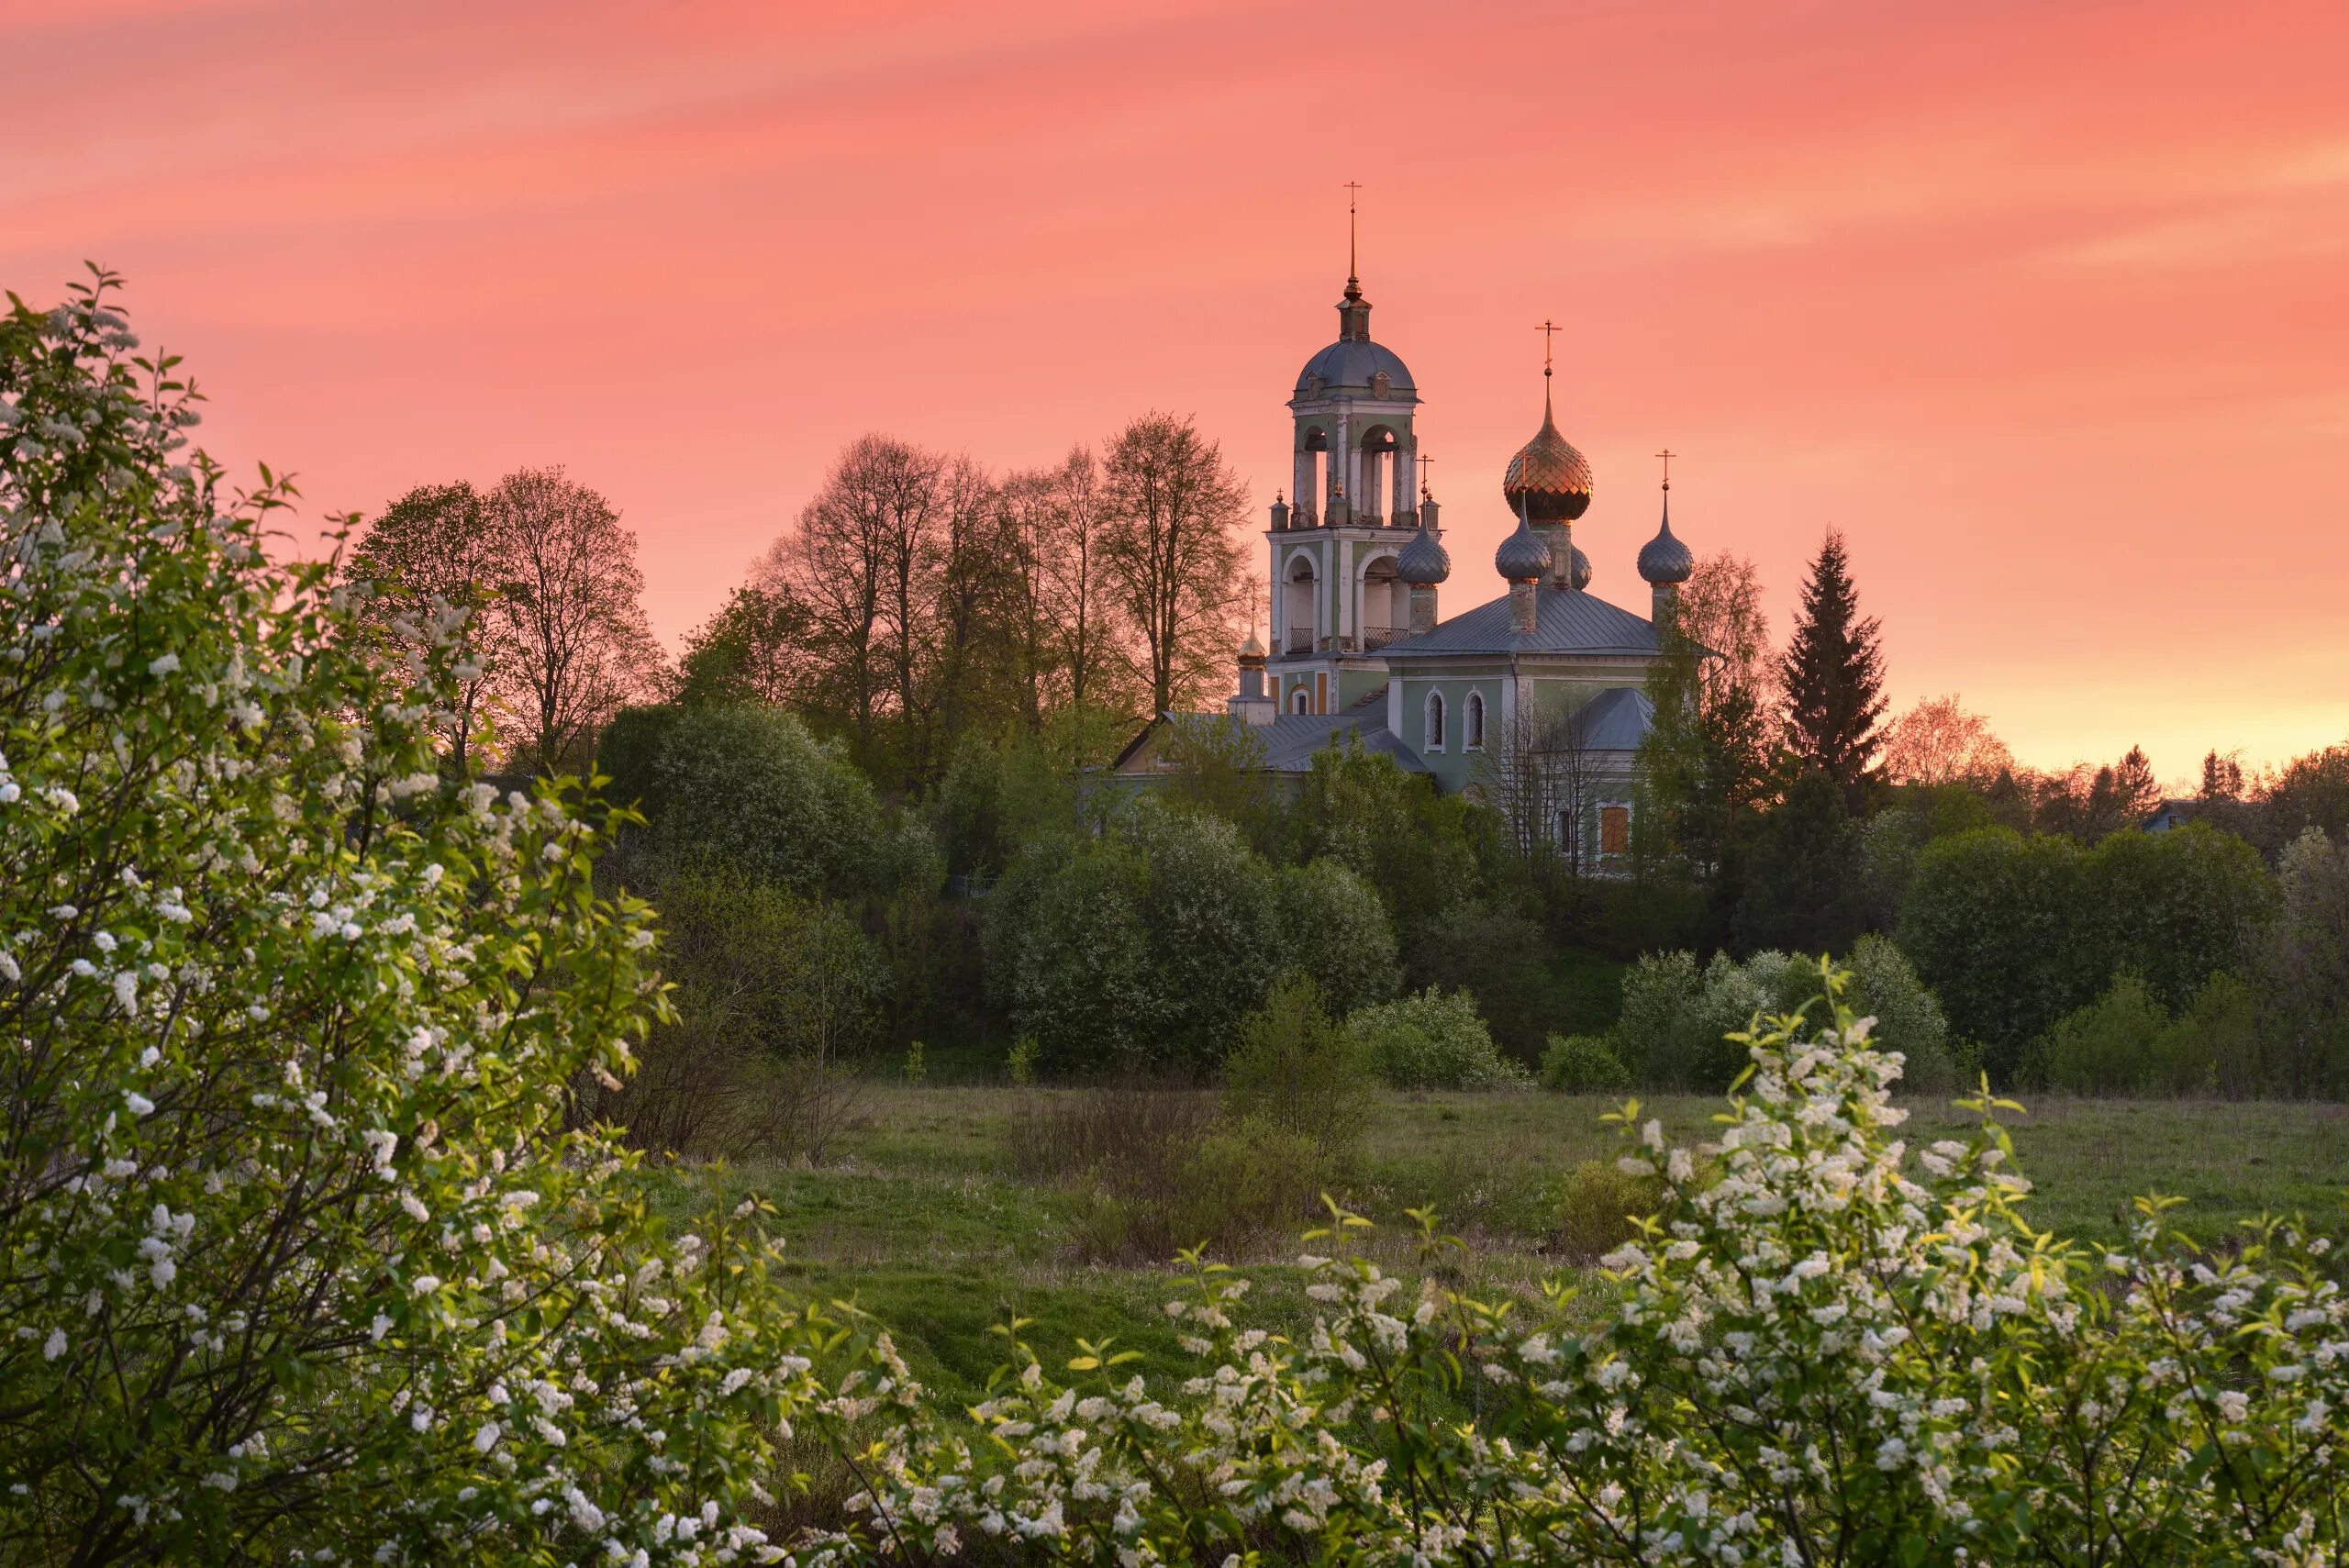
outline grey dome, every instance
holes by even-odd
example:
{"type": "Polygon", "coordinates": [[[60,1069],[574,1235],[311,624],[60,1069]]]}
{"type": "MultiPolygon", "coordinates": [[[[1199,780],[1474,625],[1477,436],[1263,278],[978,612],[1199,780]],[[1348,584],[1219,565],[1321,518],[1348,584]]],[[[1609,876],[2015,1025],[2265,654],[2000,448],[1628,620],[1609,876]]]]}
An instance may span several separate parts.
{"type": "Polygon", "coordinates": [[[1395,352],[1382,345],[1364,339],[1334,341],[1313,356],[1299,373],[1295,396],[1302,399],[1341,389],[1368,395],[1374,375],[1383,373],[1388,377],[1390,395],[1415,399],[1415,385],[1407,366],[1395,352]],[[1312,391],[1312,382],[1318,376],[1322,383],[1321,393],[1312,391]]]}
{"type": "Polygon", "coordinates": [[[1575,590],[1586,589],[1592,578],[1592,564],[1588,556],[1578,547],[1573,547],[1571,550],[1569,573],[1569,585],[1575,590]]]}
{"type": "Polygon", "coordinates": [[[1642,547],[1637,557],[1637,569],[1641,577],[1652,584],[1678,584],[1687,582],[1693,573],[1693,553],[1670,529],[1667,501],[1664,516],[1657,535],[1642,547]]]}
{"type": "Polygon", "coordinates": [[[1539,580],[1550,572],[1552,562],[1549,547],[1533,532],[1521,514],[1519,528],[1496,550],[1495,568],[1503,578],[1512,582],[1539,580]]]}
{"type": "Polygon", "coordinates": [[[1403,582],[1415,585],[1440,584],[1448,578],[1451,565],[1448,552],[1423,524],[1399,554],[1396,563],[1397,576],[1403,582]]]}

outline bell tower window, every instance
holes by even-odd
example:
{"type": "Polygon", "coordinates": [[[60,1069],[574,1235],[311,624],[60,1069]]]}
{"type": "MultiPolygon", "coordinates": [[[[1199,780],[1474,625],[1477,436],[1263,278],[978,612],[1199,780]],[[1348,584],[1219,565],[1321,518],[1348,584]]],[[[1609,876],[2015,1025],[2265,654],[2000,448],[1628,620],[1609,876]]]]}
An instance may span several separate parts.
{"type": "Polygon", "coordinates": [[[1282,589],[1286,595],[1284,651],[1294,654],[1314,651],[1317,642],[1318,582],[1313,562],[1302,552],[1293,559],[1282,589]]]}
{"type": "Polygon", "coordinates": [[[1331,479],[1329,463],[1330,440],[1327,432],[1317,425],[1308,425],[1301,430],[1295,459],[1293,480],[1293,527],[1312,527],[1318,523],[1331,479]]]}

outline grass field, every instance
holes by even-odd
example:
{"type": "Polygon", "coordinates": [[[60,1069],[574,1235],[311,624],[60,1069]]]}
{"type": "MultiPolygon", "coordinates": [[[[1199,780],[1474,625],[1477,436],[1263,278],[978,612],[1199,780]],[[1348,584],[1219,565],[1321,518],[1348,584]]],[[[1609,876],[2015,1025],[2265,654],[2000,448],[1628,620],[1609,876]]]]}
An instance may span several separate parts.
{"type": "MultiPolygon", "coordinates": [[[[1143,1371],[1170,1372],[1181,1364],[1161,1306],[1176,1285],[1165,1268],[1088,1264],[1074,1240],[1086,1206],[1083,1194],[1009,1174],[1008,1135],[1028,1095],[1065,1091],[891,1085],[870,1088],[833,1161],[819,1170],[756,1163],[676,1173],[670,1179],[681,1211],[706,1182],[722,1202],[756,1191],[776,1206],[790,1277],[813,1295],[853,1301],[891,1326],[919,1375],[952,1397],[974,1398],[1004,1351],[987,1329],[1012,1312],[1036,1320],[1029,1336],[1047,1360],[1072,1353],[1074,1338],[1110,1335],[1145,1354],[1143,1371]]],[[[2173,1223],[2197,1239],[2214,1241],[2259,1211],[2304,1211],[2338,1227],[2349,1173],[2349,1107],[2259,1103],[2047,1101],[2009,1120],[2021,1165],[2036,1185],[2026,1211],[2039,1226],[2093,1243],[2119,1236],[2136,1194],[2157,1190],[2186,1199],[2173,1223]]],[[[1619,1136],[1598,1120],[1609,1103],[1537,1093],[1385,1095],[1365,1129],[1358,1168],[1341,1196],[1380,1223],[1375,1244],[1408,1262],[1407,1208],[1431,1203],[1470,1246],[1459,1267],[1478,1289],[1522,1292],[1571,1266],[1548,1250],[1557,1184],[1578,1162],[1613,1158],[1619,1136]]],[[[1284,1260],[1297,1249],[1270,1243],[1249,1262],[1262,1325],[1288,1329],[1307,1320],[1301,1291],[1284,1260]]],[[[1701,1138],[1719,1100],[1667,1096],[1644,1105],[1679,1135],[1701,1138]]],[[[1923,1104],[1912,1107],[1913,1141],[1965,1134],[1966,1113],[1923,1104]]]]}

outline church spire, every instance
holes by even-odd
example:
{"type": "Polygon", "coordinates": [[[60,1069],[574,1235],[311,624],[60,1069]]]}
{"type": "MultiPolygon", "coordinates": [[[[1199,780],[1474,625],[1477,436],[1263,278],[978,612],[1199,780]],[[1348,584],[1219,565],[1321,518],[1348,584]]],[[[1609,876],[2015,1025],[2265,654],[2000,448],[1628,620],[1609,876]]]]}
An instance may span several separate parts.
{"type": "Polygon", "coordinates": [[[1344,186],[1349,192],[1349,275],[1341,302],[1338,307],[1341,318],[1341,341],[1369,341],[1368,318],[1371,307],[1364,297],[1358,276],[1357,194],[1362,187],[1359,183],[1349,181],[1344,186]]]}

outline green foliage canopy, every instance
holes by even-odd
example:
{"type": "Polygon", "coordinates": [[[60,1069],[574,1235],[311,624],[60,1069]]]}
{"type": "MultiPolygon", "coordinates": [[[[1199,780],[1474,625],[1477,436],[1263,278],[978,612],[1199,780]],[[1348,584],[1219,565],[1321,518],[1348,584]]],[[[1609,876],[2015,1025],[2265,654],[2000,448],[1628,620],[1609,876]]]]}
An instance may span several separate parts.
{"type": "Polygon", "coordinates": [[[2217,972],[2242,969],[2250,944],[2275,905],[2274,886],[2254,851],[2237,839],[2192,825],[2164,834],[2118,833],[2088,851],[2062,837],[2021,837],[2008,828],[1981,829],[1932,842],[1920,854],[1901,915],[1898,937],[1960,1034],[1982,1042],[1985,1065],[2001,1080],[2016,1071],[2027,1045],[2059,1018],[2096,999],[2123,969],[2137,973],[2166,1007],[2181,1006],[2217,972]]]}

